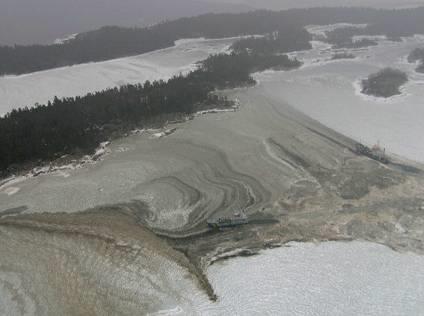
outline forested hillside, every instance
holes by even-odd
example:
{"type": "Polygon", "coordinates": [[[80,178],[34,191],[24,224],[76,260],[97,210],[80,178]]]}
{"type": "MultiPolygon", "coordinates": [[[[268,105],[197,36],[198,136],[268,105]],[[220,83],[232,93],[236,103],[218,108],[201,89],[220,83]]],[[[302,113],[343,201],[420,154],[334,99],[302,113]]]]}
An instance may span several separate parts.
{"type": "MultiPolygon", "coordinates": [[[[356,32],[368,34],[380,34],[395,38],[417,34],[424,34],[424,8],[388,11],[384,10],[349,8],[316,8],[314,9],[301,9],[277,12],[267,11],[259,11],[237,14],[209,14],[167,22],[147,28],[133,28],[105,27],[96,31],[80,34],[73,40],[61,45],[0,47],[0,75],[9,74],[20,74],[63,66],[95,61],[99,61],[143,53],[158,49],[172,46],[176,40],[184,38],[203,37],[211,38],[228,37],[244,35],[265,34],[275,32],[286,38],[304,32],[303,28],[307,25],[313,24],[352,23],[365,23],[369,26],[356,32]]],[[[308,36],[301,36],[297,45],[302,46],[308,45],[308,36]]]]}
{"type": "Polygon", "coordinates": [[[246,48],[258,54],[270,53],[285,53],[293,51],[304,50],[312,48],[310,41],[312,38],[310,34],[303,28],[287,30],[283,32],[276,31],[262,37],[251,37],[237,41],[232,47],[233,50],[238,51],[244,51],[246,48]]]}
{"type": "Polygon", "coordinates": [[[54,0],[0,0],[0,43],[4,45],[11,45],[52,44],[56,39],[66,37],[71,34],[87,32],[108,25],[113,25],[125,27],[145,27],[163,21],[209,13],[228,12],[228,13],[247,12],[250,8],[244,5],[223,3],[219,0],[208,1],[200,0],[74,0],[67,1],[54,0]]]}
{"type": "Polygon", "coordinates": [[[80,154],[92,152],[99,143],[108,139],[115,134],[119,135],[132,129],[149,126],[154,121],[159,122],[184,117],[206,107],[227,106],[231,104],[225,99],[219,98],[212,93],[215,89],[236,87],[255,83],[250,76],[250,72],[273,68],[281,68],[290,69],[300,66],[299,62],[284,55],[260,55],[242,52],[238,53],[215,55],[202,62],[199,69],[185,76],[178,76],[166,81],[146,82],[142,84],[124,86],[86,95],[82,97],[55,99],[47,104],[34,107],[15,110],[0,119],[0,176],[9,174],[24,163],[36,163],[54,159],[66,154],[80,154]]]}

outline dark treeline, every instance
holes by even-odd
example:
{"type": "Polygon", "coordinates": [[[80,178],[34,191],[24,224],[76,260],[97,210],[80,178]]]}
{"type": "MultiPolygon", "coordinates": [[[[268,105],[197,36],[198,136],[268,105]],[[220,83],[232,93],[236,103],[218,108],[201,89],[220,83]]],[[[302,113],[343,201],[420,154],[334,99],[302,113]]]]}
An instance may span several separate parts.
{"type": "Polygon", "coordinates": [[[221,105],[228,106],[229,102],[216,96],[213,92],[216,89],[253,84],[250,72],[271,68],[294,68],[301,64],[296,60],[291,60],[286,56],[271,56],[252,54],[242,52],[229,55],[224,54],[211,56],[200,64],[198,69],[185,76],[177,76],[167,81],[146,82],[142,85],[128,85],[78,97],[60,99],[56,98],[49,104],[15,110],[0,119],[0,175],[4,176],[26,163],[35,163],[58,158],[65,154],[82,154],[93,152],[100,142],[107,140],[114,134],[126,132],[133,128],[148,126],[153,120],[170,119],[186,116],[206,107],[221,105]]]}
{"type": "Polygon", "coordinates": [[[232,49],[235,51],[243,51],[248,49],[255,53],[259,54],[280,53],[310,49],[312,48],[310,42],[312,38],[310,34],[304,28],[294,29],[288,30],[287,29],[283,32],[276,31],[261,37],[251,37],[240,40],[233,44],[232,49]]]}
{"type": "Polygon", "coordinates": [[[424,73],[424,48],[416,48],[409,54],[408,58],[408,62],[413,63],[419,62],[418,63],[419,65],[417,66],[416,71],[422,73],[424,73]]]}
{"type": "Polygon", "coordinates": [[[211,14],[165,22],[145,29],[133,28],[105,27],[99,30],[80,34],[76,38],[62,45],[40,46],[42,45],[6,47],[0,47],[0,75],[9,74],[18,74],[93,61],[99,61],[143,53],[158,49],[172,46],[177,39],[199,37],[216,38],[234,36],[272,33],[276,31],[285,36],[290,36],[291,32],[299,34],[306,25],[313,24],[323,25],[343,22],[348,23],[366,23],[370,25],[363,31],[369,34],[383,34],[393,37],[424,33],[424,8],[399,10],[383,10],[352,8],[315,8],[313,9],[297,9],[279,12],[265,11],[259,11],[237,14],[211,14]]]}
{"type": "MultiPolygon", "coordinates": [[[[327,37],[326,41],[339,47],[355,48],[377,45],[376,41],[365,39],[357,42],[353,42],[352,37],[356,35],[385,35],[389,40],[396,41],[400,41],[402,37],[412,36],[416,34],[424,34],[424,7],[415,8],[400,10],[375,10],[373,14],[371,11],[366,12],[362,21],[353,22],[359,24],[367,24],[367,26],[363,28],[349,27],[340,28],[326,33],[327,37]]],[[[344,21],[350,23],[356,19],[352,19],[344,21]]]]}
{"type": "Polygon", "coordinates": [[[401,94],[400,87],[405,84],[408,80],[407,74],[397,69],[389,68],[385,68],[376,73],[372,74],[366,79],[362,81],[362,93],[378,97],[382,97],[387,98],[392,96],[401,94]]]}
{"type": "Polygon", "coordinates": [[[62,45],[40,45],[5,47],[0,47],[0,75],[9,74],[19,74],[43,70],[88,62],[107,60],[123,56],[139,54],[167,47],[174,45],[174,36],[170,33],[163,32],[156,29],[144,29],[112,27],[104,27],[103,29],[82,34],[62,45]]]}
{"type": "Polygon", "coordinates": [[[339,28],[332,31],[326,32],[326,38],[322,40],[334,45],[335,48],[360,48],[364,47],[375,46],[379,44],[374,40],[369,39],[365,38],[355,41],[353,40],[353,36],[358,35],[370,35],[367,28],[348,27],[342,27],[344,28],[339,28]]]}
{"type": "Polygon", "coordinates": [[[344,27],[342,28],[338,28],[331,31],[326,32],[326,38],[322,38],[322,40],[339,47],[342,47],[351,45],[352,41],[352,37],[355,35],[361,34],[365,31],[361,28],[355,27],[344,27]]]}

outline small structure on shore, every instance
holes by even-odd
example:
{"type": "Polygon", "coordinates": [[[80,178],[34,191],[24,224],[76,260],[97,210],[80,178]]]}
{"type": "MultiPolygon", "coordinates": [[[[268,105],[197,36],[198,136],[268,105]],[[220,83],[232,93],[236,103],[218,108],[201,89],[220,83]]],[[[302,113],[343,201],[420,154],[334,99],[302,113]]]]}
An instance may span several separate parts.
{"type": "Polygon", "coordinates": [[[244,225],[249,223],[248,217],[246,216],[244,212],[240,212],[242,213],[236,213],[231,217],[223,217],[216,219],[212,219],[207,221],[208,227],[214,229],[233,227],[244,225]]]}
{"type": "Polygon", "coordinates": [[[382,163],[387,164],[390,162],[386,154],[386,150],[379,145],[379,143],[370,148],[360,143],[357,143],[355,148],[357,154],[366,156],[370,158],[378,161],[382,163]]]}

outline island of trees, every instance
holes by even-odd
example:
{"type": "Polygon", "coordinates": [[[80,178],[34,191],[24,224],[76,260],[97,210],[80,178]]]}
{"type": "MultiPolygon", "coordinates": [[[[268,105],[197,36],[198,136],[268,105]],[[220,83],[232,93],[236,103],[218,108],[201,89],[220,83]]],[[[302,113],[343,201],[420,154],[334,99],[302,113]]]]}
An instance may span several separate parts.
{"type": "Polygon", "coordinates": [[[377,41],[365,38],[358,40],[353,40],[355,35],[369,35],[367,28],[353,27],[341,27],[343,28],[338,28],[334,30],[326,32],[326,36],[323,40],[331,44],[336,48],[361,48],[379,45],[377,41]]]}
{"type": "Polygon", "coordinates": [[[284,55],[256,54],[245,50],[236,53],[213,55],[201,63],[198,69],[185,76],[176,76],[167,81],[146,82],[142,84],[124,86],[88,94],[82,97],[55,99],[47,104],[14,110],[0,119],[0,178],[25,167],[29,168],[58,158],[66,154],[77,156],[92,153],[99,143],[121,135],[133,129],[146,127],[188,116],[197,111],[212,107],[227,107],[231,105],[229,101],[216,95],[214,90],[254,84],[251,73],[271,68],[286,69],[299,67],[301,63],[284,55]]]}
{"type": "Polygon", "coordinates": [[[401,94],[400,87],[405,84],[408,80],[407,74],[399,70],[390,68],[386,68],[376,73],[372,74],[366,79],[362,81],[362,93],[373,96],[387,98],[392,96],[401,94]]]}
{"type": "Polygon", "coordinates": [[[237,41],[232,47],[233,50],[237,52],[248,50],[258,54],[276,54],[311,49],[312,47],[310,43],[312,39],[311,35],[304,28],[287,30],[283,32],[276,31],[261,37],[250,37],[237,41]]]}
{"type": "MultiPolygon", "coordinates": [[[[356,42],[351,41],[354,35],[385,35],[389,38],[398,39],[403,36],[410,36],[416,34],[424,34],[424,8],[419,8],[399,10],[381,10],[358,8],[315,8],[313,9],[297,9],[279,12],[259,11],[237,14],[211,14],[165,22],[146,28],[133,28],[105,27],[98,30],[80,34],[74,39],[60,45],[36,45],[28,46],[0,47],[0,75],[25,73],[88,62],[100,61],[115,58],[139,54],[167,47],[173,46],[176,40],[184,38],[196,38],[200,37],[215,38],[257,34],[262,35],[277,32],[282,41],[273,43],[275,51],[285,51],[291,47],[297,47],[303,49],[308,46],[309,37],[305,32],[304,27],[311,24],[322,25],[341,23],[368,24],[368,27],[349,29],[332,34],[330,41],[336,42],[343,46],[352,47],[375,45],[372,41],[367,40],[356,42]],[[292,41],[289,46],[286,41],[292,41]]],[[[261,44],[269,46],[270,42],[265,38],[261,44]]],[[[256,49],[261,50],[258,45],[256,49]]]]}
{"type": "MultiPolygon", "coordinates": [[[[0,47],[0,75],[23,73],[86,62],[97,61],[142,53],[174,45],[176,39],[199,37],[215,38],[256,34],[263,36],[243,39],[233,46],[234,52],[229,55],[215,55],[202,62],[198,69],[185,76],[177,76],[167,81],[146,82],[142,84],[125,86],[88,94],[82,97],[55,99],[43,105],[15,110],[0,118],[0,176],[5,176],[25,166],[35,166],[68,154],[76,156],[93,152],[99,143],[137,128],[146,127],[169,120],[188,116],[196,111],[213,106],[228,106],[232,103],[215,95],[214,90],[254,84],[251,73],[271,68],[289,69],[301,66],[299,61],[290,59],[282,53],[310,48],[310,35],[304,30],[307,24],[323,25],[337,23],[369,24],[366,28],[347,30],[339,36],[347,40],[345,45],[351,45],[354,35],[385,35],[392,38],[424,33],[424,8],[389,11],[383,10],[343,8],[317,8],[312,9],[299,9],[279,12],[261,11],[239,14],[211,14],[162,23],[145,29],[133,28],[105,27],[99,30],[81,34],[62,45],[0,47]]],[[[384,97],[400,94],[399,88],[408,80],[406,74],[394,69],[386,69],[363,80],[363,93],[384,97]]]]}
{"type": "Polygon", "coordinates": [[[416,48],[409,54],[408,58],[408,62],[413,63],[417,63],[418,61],[418,67],[417,65],[416,71],[420,73],[424,73],[424,48],[416,48]]]}

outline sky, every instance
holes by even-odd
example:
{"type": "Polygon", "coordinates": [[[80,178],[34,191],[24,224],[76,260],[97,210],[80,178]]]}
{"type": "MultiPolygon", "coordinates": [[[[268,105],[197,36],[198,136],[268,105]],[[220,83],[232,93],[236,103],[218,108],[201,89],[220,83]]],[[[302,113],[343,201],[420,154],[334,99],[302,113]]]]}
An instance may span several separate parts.
{"type": "Polygon", "coordinates": [[[396,8],[421,6],[424,5],[424,0],[205,0],[203,1],[216,2],[223,2],[237,4],[244,4],[258,8],[265,8],[277,10],[293,8],[324,6],[362,6],[369,7],[392,8],[396,8]]]}
{"type": "Polygon", "coordinates": [[[248,9],[243,5],[234,5],[230,3],[220,3],[216,1],[206,2],[199,0],[0,0],[0,44],[4,45],[41,43],[46,44],[53,43],[55,39],[65,37],[72,34],[88,31],[107,25],[132,26],[144,26],[167,19],[174,19],[179,17],[196,15],[209,12],[238,12],[248,9]]]}

